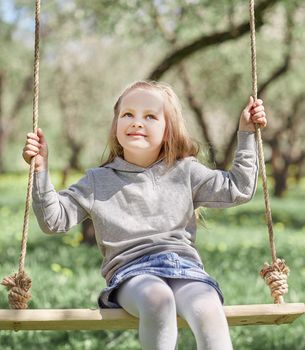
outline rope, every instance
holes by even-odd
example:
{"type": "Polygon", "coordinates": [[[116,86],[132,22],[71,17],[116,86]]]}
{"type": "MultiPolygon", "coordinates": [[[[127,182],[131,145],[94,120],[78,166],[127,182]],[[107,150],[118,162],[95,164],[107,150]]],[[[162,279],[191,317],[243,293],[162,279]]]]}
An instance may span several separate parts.
{"type": "MultiPolygon", "coordinates": [[[[22,237],[20,258],[19,259],[19,271],[13,275],[4,278],[1,284],[7,288],[9,292],[8,298],[11,308],[16,309],[25,309],[31,297],[29,290],[32,284],[31,280],[27,275],[25,271],[25,260],[29,227],[29,219],[31,203],[31,198],[35,165],[35,159],[34,156],[31,160],[29,172],[26,199],[24,218],[22,237]]],[[[38,120],[39,112],[38,114],[39,102],[39,62],[40,56],[39,52],[40,40],[39,36],[40,30],[40,0],[35,0],[35,33],[34,56],[34,72],[33,103],[33,132],[37,134],[38,120]]]]}
{"type": "MultiPolygon", "coordinates": [[[[263,268],[261,270],[260,274],[265,280],[271,290],[271,294],[275,303],[283,303],[284,301],[282,295],[288,292],[288,287],[287,280],[289,272],[289,268],[285,264],[285,260],[276,258],[276,250],[273,229],[271,209],[267,184],[267,180],[265,162],[264,158],[263,143],[261,135],[261,130],[256,123],[256,136],[258,147],[258,152],[259,164],[261,172],[263,188],[265,208],[265,216],[266,218],[269,236],[269,243],[271,251],[272,260],[272,264],[265,263],[263,268]]],[[[250,24],[251,53],[252,75],[252,88],[254,100],[257,100],[257,75],[256,52],[255,18],[255,0],[249,0],[250,24]]]]}

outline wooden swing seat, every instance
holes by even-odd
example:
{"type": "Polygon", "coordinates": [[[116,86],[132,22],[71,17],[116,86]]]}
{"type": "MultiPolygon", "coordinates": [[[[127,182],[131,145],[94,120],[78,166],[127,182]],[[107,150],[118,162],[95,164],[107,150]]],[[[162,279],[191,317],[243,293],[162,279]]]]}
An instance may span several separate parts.
{"type": "MultiPolygon", "coordinates": [[[[71,330],[95,330],[134,329],[138,329],[138,319],[132,316],[122,309],[103,309],[100,313],[100,309],[27,309],[23,310],[3,309],[0,312],[0,330],[58,330],[62,331],[71,330]]],[[[238,305],[224,306],[225,313],[230,326],[284,324],[291,323],[296,319],[305,313],[305,303],[290,303],[288,304],[271,304],[249,305],[238,305]]],[[[178,317],[178,328],[184,328],[188,327],[186,321],[178,317]]]]}

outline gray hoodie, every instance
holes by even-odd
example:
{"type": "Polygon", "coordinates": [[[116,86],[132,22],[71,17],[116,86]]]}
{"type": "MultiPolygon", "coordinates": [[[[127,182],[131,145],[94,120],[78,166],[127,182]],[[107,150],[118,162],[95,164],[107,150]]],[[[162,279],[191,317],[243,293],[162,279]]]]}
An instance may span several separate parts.
{"type": "Polygon", "coordinates": [[[116,270],[132,260],[144,255],[167,251],[175,252],[184,257],[201,262],[195,243],[196,237],[196,219],[194,211],[197,207],[223,208],[235,206],[250,201],[256,188],[258,170],[256,148],[255,133],[239,132],[237,151],[230,171],[212,170],[203,165],[194,157],[189,157],[176,161],[175,165],[168,169],[162,159],[145,168],[130,163],[119,157],[115,158],[113,162],[101,167],[88,170],[85,176],[67,189],[57,193],[52,185],[47,171],[35,173],[33,192],[33,208],[41,229],[46,233],[65,232],[88,217],[92,219],[94,225],[97,243],[103,256],[102,274],[108,283],[116,270]]]}

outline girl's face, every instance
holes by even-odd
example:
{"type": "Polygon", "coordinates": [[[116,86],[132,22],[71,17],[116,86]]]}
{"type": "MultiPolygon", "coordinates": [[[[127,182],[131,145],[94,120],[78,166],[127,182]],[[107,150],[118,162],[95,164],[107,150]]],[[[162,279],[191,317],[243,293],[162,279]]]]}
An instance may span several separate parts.
{"type": "Polygon", "coordinates": [[[117,129],[116,136],[124,151],[124,159],[132,162],[138,159],[143,163],[144,158],[147,164],[152,163],[156,160],[162,147],[166,123],[164,115],[164,100],[162,94],[153,89],[136,89],[129,92],[121,101],[117,124],[117,129]]]}

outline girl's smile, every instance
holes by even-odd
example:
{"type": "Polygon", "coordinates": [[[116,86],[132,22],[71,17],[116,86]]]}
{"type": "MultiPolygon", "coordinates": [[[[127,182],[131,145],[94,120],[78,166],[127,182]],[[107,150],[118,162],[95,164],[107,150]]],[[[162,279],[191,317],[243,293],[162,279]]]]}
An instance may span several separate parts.
{"type": "Polygon", "coordinates": [[[130,136],[138,137],[136,136],[140,137],[143,136],[141,137],[146,137],[146,135],[142,134],[138,133],[140,134],[131,133],[127,135],[130,136]]]}

